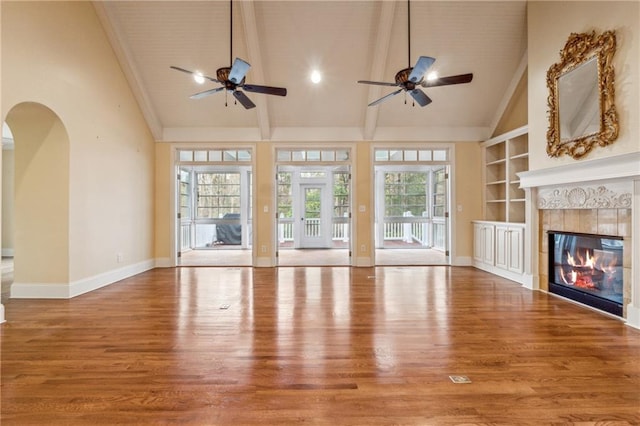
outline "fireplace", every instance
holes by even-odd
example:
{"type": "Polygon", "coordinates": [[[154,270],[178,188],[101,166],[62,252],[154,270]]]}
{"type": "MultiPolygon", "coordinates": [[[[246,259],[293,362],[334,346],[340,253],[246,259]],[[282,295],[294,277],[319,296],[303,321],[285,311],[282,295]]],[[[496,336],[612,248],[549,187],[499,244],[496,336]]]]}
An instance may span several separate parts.
{"type": "Polygon", "coordinates": [[[600,235],[555,231],[548,231],[549,245],[549,291],[559,295],[598,309],[621,317],[623,313],[623,238],[618,236],[600,235]]]}

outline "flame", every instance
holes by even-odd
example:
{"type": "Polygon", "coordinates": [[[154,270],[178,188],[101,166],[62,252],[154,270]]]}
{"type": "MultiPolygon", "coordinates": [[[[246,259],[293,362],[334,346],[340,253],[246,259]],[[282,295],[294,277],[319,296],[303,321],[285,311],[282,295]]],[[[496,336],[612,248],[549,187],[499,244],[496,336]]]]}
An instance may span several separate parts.
{"type": "Polygon", "coordinates": [[[584,266],[589,267],[593,269],[595,266],[595,259],[592,255],[591,257],[588,250],[586,250],[586,257],[587,259],[585,263],[584,261],[584,266]]]}

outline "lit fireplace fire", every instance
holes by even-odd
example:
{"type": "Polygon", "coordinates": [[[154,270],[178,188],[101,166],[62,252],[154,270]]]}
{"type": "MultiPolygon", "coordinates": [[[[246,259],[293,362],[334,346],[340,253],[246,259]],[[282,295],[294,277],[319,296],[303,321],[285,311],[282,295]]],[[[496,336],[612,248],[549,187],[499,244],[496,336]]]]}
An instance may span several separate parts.
{"type": "Polygon", "coordinates": [[[583,256],[579,251],[576,254],[577,261],[569,251],[566,252],[568,267],[560,270],[561,278],[565,284],[587,289],[611,289],[614,283],[616,270],[618,260],[616,254],[612,252],[601,250],[594,250],[590,251],[586,249],[583,256]]]}
{"type": "Polygon", "coordinates": [[[624,270],[623,266],[624,252],[624,243],[621,237],[558,231],[549,231],[549,292],[556,294],[618,316],[623,316],[624,288],[624,270]]]}

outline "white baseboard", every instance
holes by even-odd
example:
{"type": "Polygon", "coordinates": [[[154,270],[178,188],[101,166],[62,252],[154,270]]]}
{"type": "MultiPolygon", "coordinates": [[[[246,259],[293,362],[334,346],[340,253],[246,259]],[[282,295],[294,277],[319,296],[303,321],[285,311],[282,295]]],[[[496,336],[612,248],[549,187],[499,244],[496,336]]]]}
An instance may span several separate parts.
{"type": "Polygon", "coordinates": [[[4,314],[4,307],[1,303],[0,305],[0,324],[6,322],[4,314]]]}
{"type": "Polygon", "coordinates": [[[11,287],[11,298],[64,299],[69,299],[114,283],[154,268],[155,260],[149,260],[127,266],[73,282],[69,283],[26,283],[14,282],[11,287]]]}
{"type": "Polygon", "coordinates": [[[14,257],[14,249],[12,248],[2,248],[1,251],[1,256],[4,257],[14,257]]]}
{"type": "Polygon", "coordinates": [[[640,330],[640,308],[635,306],[630,303],[626,307],[626,323],[627,325],[640,330]]]}

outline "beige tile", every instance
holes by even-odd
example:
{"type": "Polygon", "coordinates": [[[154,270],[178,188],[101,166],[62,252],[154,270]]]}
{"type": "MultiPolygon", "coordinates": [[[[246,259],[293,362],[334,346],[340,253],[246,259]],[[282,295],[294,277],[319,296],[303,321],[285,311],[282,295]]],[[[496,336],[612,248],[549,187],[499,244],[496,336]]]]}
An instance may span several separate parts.
{"type": "Polygon", "coordinates": [[[543,275],[547,276],[548,274],[548,253],[539,253],[539,275],[543,275]]]}
{"type": "Polygon", "coordinates": [[[548,228],[549,226],[550,210],[539,210],[539,223],[541,224],[541,228],[545,230],[550,229],[548,228]]]}
{"type": "Polygon", "coordinates": [[[562,230],[562,228],[564,221],[564,210],[550,210],[549,213],[549,230],[562,230]]]}
{"type": "Polygon", "coordinates": [[[631,209],[617,209],[617,230],[618,228],[617,234],[618,236],[627,237],[631,237],[631,225],[632,213],[631,209]]]}
{"type": "Polygon", "coordinates": [[[548,291],[549,287],[548,282],[548,276],[545,272],[545,274],[540,274],[539,279],[540,279],[539,284],[539,286],[540,290],[547,291],[548,291]]]}
{"type": "Polygon", "coordinates": [[[623,304],[625,308],[631,301],[631,268],[626,268],[626,266],[623,270],[623,278],[624,282],[623,295],[623,304]]]}
{"type": "Polygon", "coordinates": [[[626,268],[631,268],[632,264],[632,238],[630,237],[625,237],[623,241],[623,266],[626,268]]]}
{"type": "Polygon", "coordinates": [[[579,210],[574,209],[564,210],[563,225],[563,230],[569,232],[580,232],[580,223],[579,218],[580,220],[579,210]]]}
{"type": "Polygon", "coordinates": [[[598,232],[597,223],[597,210],[593,209],[583,209],[579,211],[579,232],[586,233],[595,234],[598,232]]]}
{"type": "Polygon", "coordinates": [[[605,235],[616,235],[618,231],[617,213],[617,209],[598,209],[598,231],[597,233],[605,235]]]}

